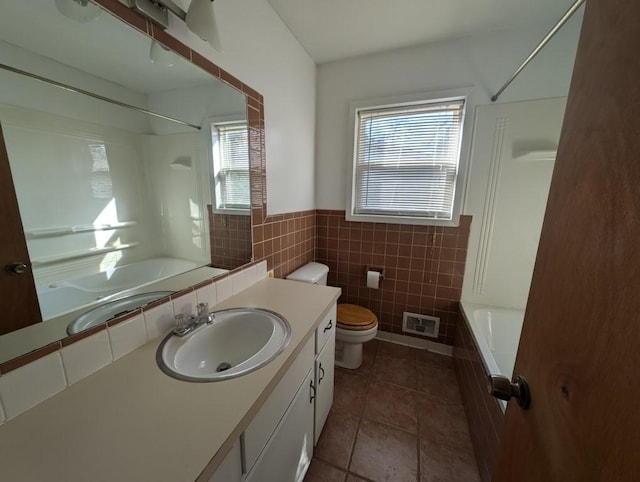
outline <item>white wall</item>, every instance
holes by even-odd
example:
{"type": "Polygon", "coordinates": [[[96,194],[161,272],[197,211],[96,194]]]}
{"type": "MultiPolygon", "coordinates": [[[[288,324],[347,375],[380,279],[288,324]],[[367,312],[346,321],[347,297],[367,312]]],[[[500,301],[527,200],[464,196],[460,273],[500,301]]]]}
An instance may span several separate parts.
{"type": "MultiPolygon", "coordinates": [[[[498,32],[420,47],[415,47],[328,63],[318,66],[316,162],[316,207],[320,209],[345,209],[345,179],[347,167],[351,160],[348,118],[350,102],[373,98],[380,98],[452,88],[474,86],[474,100],[478,105],[489,104],[491,95],[499,88],[548,30],[549,26],[545,25],[525,31],[511,32],[498,32]]],[[[563,96],[567,95],[581,21],[581,17],[575,16],[500,98],[500,102],[563,96]]],[[[470,129],[464,135],[471,136],[470,129]]],[[[467,115],[474,115],[471,109],[467,115]]]]}
{"type": "MultiPolygon", "coordinates": [[[[315,208],[314,183],[314,151],[316,68],[314,63],[266,0],[217,0],[215,4],[218,25],[223,52],[216,51],[189,31],[183,22],[171,16],[168,32],[244,82],[264,96],[266,133],[267,179],[267,212],[271,214],[311,209],[315,208]]],[[[175,2],[187,7],[188,0],[175,2]]]]}

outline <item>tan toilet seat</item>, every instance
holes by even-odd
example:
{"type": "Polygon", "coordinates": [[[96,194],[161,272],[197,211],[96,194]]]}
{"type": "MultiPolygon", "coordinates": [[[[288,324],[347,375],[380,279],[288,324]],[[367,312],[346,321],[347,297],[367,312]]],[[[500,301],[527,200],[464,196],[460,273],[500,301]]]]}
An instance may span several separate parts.
{"type": "Polygon", "coordinates": [[[371,329],[377,326],[378,321],[376,316],[373,312],[366,308],[358,305],[350,304],[338,304],[337,309],[337,327],[345,330],[358,331],[363,331],[371,329]]]}

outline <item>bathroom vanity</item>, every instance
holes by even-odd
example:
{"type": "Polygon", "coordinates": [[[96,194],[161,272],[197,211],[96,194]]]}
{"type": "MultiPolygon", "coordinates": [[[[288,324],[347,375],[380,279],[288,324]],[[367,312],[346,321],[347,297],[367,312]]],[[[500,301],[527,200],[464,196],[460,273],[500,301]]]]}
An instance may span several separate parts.
{"type": "Polygon", "coordinates": [[[281,313],[291,324],[291,340],[286,349],[266,366],[238,378],[210,383],[191,383],[170,378],[157,367],[155,356],[160,340],[152,341],[49,399],[0,427],[0,479],[27,481],[57,480],[74,481],[169,481],[182,482],[192,480],[220,482],[282,480],[302,480],[312,456],[314,443],[318,437],[330,408],[333,394],[333,354],[335,343],[335,308],[340,289],[276,279],[266,279],[211,308],[258,307],[281,313]]]}

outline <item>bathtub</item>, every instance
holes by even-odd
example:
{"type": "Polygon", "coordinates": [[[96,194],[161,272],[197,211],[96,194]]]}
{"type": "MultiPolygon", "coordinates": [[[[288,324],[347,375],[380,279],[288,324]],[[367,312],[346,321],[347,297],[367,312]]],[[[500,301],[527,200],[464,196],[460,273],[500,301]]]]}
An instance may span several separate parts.
{"type": "Polygon", "coordinates": [[[199,267],[201,264],[186,260],[170,258],[154,258],[125,265],[94,274],[75,278],[65,279],[46,285],[37,286],[37,294],[43,319],[45,320],[60,316],[78,309],[95,305],[101,302],[111,300],[116,298],[125,291],[146,286],[156,282],[199,267]]]}
{"type": "Polygon", "coordinates": [[[487,374],[501,374],[511,379],[524,316],[524,311],[500,307],[483,305],[462,301],[456,328],[454,347],[454,362],[460,387],[464,387],[461,393],[482,482],[490,482],[492,473],[499,456],[502,428],[506,403],[489,395],[487,388],[487,374]]]}
{"type": "Polygon", "coordinates": [[[512,377],[524,316],[524,311],[515,309],[482,305],[462,301],[461,306],[463,315],[468,324],[475,342],[480,351],[487,373],[494,374],[501,374],[510,378],[512,377]]]}

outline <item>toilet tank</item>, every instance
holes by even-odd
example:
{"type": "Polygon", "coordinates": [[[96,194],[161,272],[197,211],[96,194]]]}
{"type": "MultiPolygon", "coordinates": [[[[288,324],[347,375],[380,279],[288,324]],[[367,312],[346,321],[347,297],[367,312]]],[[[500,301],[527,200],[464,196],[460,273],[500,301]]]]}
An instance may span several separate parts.
{"type": "Polygon", "coordinates": [[[326,265],[320,263],[312,262],[303,266],[287,276],[287,279],[321,285],[326,285],[329,269],[326,265]]]}

